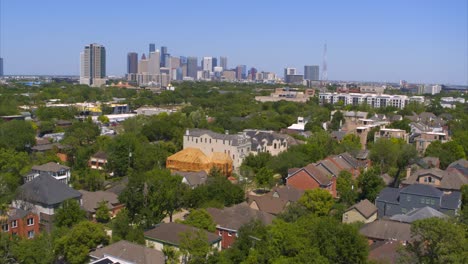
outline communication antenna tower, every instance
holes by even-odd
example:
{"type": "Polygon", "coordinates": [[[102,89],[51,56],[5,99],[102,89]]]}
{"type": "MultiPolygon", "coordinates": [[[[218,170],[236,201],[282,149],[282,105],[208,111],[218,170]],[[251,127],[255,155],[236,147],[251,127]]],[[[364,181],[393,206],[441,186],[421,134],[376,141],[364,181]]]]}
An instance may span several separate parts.
{"type": "Polygon", "coordinates": [[[327,45],[326,43],[324,44],[323,57],[322,73],[321,80],[322,78],[322,83],[326,83],[328,81],[327,64],[327,45]]]}

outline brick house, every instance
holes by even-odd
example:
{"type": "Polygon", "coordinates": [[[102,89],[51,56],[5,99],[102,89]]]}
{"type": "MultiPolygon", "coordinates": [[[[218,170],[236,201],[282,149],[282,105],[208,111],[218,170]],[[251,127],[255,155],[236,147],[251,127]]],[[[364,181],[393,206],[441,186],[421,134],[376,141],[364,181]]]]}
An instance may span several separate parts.
{"type": "Polygon", "coordinates": [[[92,192],[84,190],[78,190],[82,195],[82,208],[86,211],[88,216],[91,220],[95,220],[95,216],[97,208],[99,207],[99,203],[103,201],[105,202],[110,214],[111,219],[116,216],[118,212],[124,208],[124,204],[120,203],[118,199],[118,195],[114,193],[106,191],[98,191],[92,192]]]}
{"type": "Polygon", "coordinates": [[[13,236],[18,236],[22,238],[26,238],[31,239],[38,235],[40,231],[39,226],[39,219],[38,215],[30,211],[23,210],[19,208],[10,208],[5,215],[1,216],[0,217],[1,232],[7,232],[13,236]]]}

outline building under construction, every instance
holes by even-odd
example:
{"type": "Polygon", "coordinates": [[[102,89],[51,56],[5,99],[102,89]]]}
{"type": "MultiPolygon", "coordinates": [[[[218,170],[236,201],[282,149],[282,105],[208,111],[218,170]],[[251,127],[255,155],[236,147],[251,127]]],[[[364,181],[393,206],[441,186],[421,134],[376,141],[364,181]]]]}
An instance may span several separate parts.
{"type": "Polygon", "coordinates": [[[232,159],[228,155],[224,153],[214,152],[210,157],[204,154],[200,149],[196,148],[186,148],[168,157],[166,163],[166,168],[171,170],[171,172],[176,171],[189,171],[193,172],[202,171],[209,173],[212,168],[217,168],[227,177],[231,176],[233,168],[233,163],[232,159]]]}

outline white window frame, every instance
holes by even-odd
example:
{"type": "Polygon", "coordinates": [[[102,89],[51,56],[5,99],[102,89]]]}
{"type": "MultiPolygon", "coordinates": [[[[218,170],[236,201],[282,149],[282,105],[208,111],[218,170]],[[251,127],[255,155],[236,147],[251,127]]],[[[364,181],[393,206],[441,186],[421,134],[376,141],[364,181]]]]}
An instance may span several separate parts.
{"type": "Polygon", "coordinates": [[[228,234],[229,237],[232,237],[232,235],[234,232],[229,231],[228,234]]]}
{"type": "Polygon", "coordinates": [[[17,220],[13,220],[11,223],[11,227],[14,228],[15,228],[19,225],[18,224],[17,220]]]}
{"type": "Polygon", "coordinates": [[[34,238],[35,234],[34,230],[29,230],[27,234],[28,234],[28,239],[30,239],[34,238]]]}
{"type": "Polygon", "coordinates": [[[27,221],[27,226],[31,226],[34,225],[34,218],[32,217],[30,218],[28,218],[27,221]]]}
{"type": "Polygon", "coordinates": [[[3,232],[8,232],[9,230],[9,225],[7,222],[5,225],[4,223],[1,227],[3,232]]]}

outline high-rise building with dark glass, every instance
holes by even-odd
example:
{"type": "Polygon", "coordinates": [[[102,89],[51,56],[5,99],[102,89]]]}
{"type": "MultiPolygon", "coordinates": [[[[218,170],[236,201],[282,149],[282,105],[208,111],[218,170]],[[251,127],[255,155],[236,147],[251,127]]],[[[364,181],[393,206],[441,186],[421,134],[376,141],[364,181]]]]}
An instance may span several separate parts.
{"type": "Polygon", "coordinates": [[[227,57],[222,57],[221,55],[220,60],[220,66],[223,67],[223,70],[227,70],[227,57]]]}
{"type": "Polygon", "coordinates": [[[138,73],[138,54],[135,52],[129,52],[127,55],[127,74],[134,74],[138,73]]]}
{"type": "Polygon", "coordinates": [[[168,50],[166,46],[162,46],[161,49],[161,60],[160,58],[161,67],[166,67],[166,59],[168,52],[168,50]]]}
{"type": "Polygon", "coordinates": [[[218,61],[216,57],[213,57],[212,60],[212,71],[214,71],[214,68],[218,66],[218,61]]]}
{"type": "Polygon", "coordinates": [[[97,44],[92,44],[85,46],[84,51],[80,55],[81,64],[80,75],[80,84],[85,84],[98,87],[106,83],[106,56],[105,47],[101,45],[97,44]]]}
{"type": "Polygon", "coordinates": [[[197,79],[198,64],[198,60],[197,57],[188,57],[187,60],[187,75],[188,77],[192,77],[194,80],[197,79]]]}
{"type": "Polygon", "coordinates": [[[150,43],[149,46],[149,53],[148,54],[152,53],[150,52],[155,52],[156,51],[156,47],[154,43],[150,43]]]}
{"type": "Polygon", "coordinates": [[[319,80],[319,66],[315,65],[307,65],[305,66],[304,67],[304,79],[307,80],[319,80]]]}

